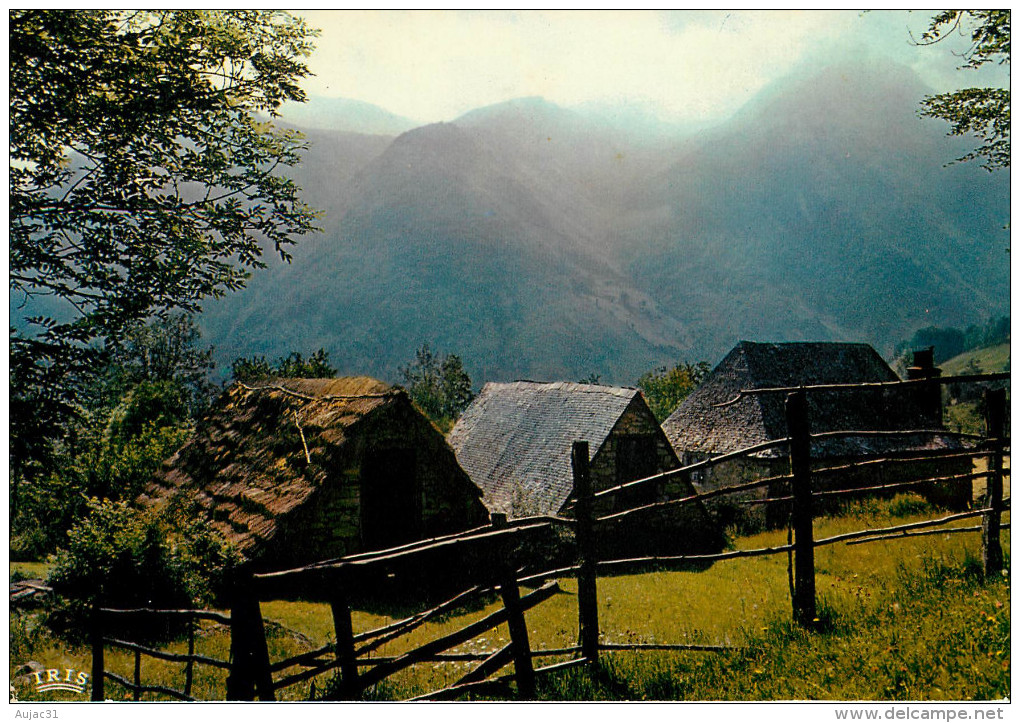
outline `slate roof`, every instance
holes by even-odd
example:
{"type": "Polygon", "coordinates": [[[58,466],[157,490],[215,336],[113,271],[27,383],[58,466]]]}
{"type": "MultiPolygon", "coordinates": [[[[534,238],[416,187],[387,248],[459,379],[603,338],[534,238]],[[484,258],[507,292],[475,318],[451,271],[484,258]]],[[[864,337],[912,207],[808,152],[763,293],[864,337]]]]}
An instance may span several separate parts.
{"type": "MultiPolygon", "coordinates": [[[[662,425],[668,439],[680,455],[685,451],[718,454],[734,451],[786,435],[785,394],[750,395],[726,406],[715,406],[735,399],[741,389],[827,384],[898,381],[898,377],[870,345],[858,343],[823,343],[819,342],[765,343],[741,341],[662,425]]],[[[923,402],[925,389],[898,389],[810,392],[808,398],[811,431],[940,429],[939,421],[923,402]]],[[[829,441],[814,446],[817,454],[835,456],[880,453],[894,449],[922,449],[960,446],[954,439],[937,434],[907,437],[829,441]]],[[[785,450],[765,452],[761,456],[785,455],[785,450]]]]}
{"type": "Polygon", "coordinates": [[[275,536],[279,519],[305,502],[325,480],[328,461],[345,447],[359,421],[381,408],[400,403],[410,404],[404,392],[365,376],[328,379],[279,379],[250,386],[236,384],[227,391],[186,444],[165,463],[138,501],[149,506],[182,491],[212,518],[213,527],[250,556],[275,536]],[[306,463],[305,443],[313,463],[306,463]]]}
{"type": "Polygon", "coordinates": [[[589,441],[589,454],[594,458],[616,423],[639,393],[637,389],[575,383],[541,383],[519,381],[510,383],[488,383],[459,420],[447,438],[461,466],[484,493],[483,501],[490,510],[510,512],[523,504],[529,514],[557,514],[574,489],[570,456],[572,443],[579,440],[589,441]]]}

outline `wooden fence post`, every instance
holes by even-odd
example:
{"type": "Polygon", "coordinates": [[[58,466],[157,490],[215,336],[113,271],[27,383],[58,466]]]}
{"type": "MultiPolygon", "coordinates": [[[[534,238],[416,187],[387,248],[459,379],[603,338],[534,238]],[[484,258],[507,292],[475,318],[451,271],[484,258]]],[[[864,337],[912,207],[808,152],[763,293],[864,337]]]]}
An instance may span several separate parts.
{"type": "Polygon", "coordinates": [[[351,607],[345,594],[340,591],[331,603],[331,607],[336,637],[336,657],[340,670],[340,696],[342,700],[360,700],[362,692],[358,680],[358,671],[354,640],[351,607]]]}
{"type": "Polygon", "coordinates": [[[263,619],[258,598],[253,595],[249,598],[251,607],[251,633],[253,640],[252,652],[256,691],[260,701],[275,701],[275,694],[270,667],[270,660],[263,619]]]}
{"type": "Polygon", "coordinates": [[[1002,572],[1003,556],[1000,539],[1000,530],[1003,494],[1003,453],[1005,438],[1006,389],[993,389],[985,392],[987,435],[990,439],[992,454],[988,461],[989,469],[984,506],[991,509],[982,518],[982,557],[984,574],[987,579],[1002,572]]]}
{"type": "Polygon", "coordinates": [[[593,491],[589,465],[589,446],[587,441],[575,441],[572,446],[572,460],[574,488],[576,499],[576,536],[580,566],[578,574],[578,597],[579,633],[582,656],[595,663],[598,659],[599,629],[597,587],[597,554],[594,530],[593,491]]]}
{"type": "Polygon", "coordinates": [[[254,680],[251,662],[251,645],[247,635],[248,631],[245,622],[246,608],[238,580],[231,583],[230,638],[230,668],[226,683],[226,700],[250,701],[255,699],[254,680]]]}
{"type": "Polygon", "coordinates": [[[192,690],[194,673],[194,660],[190,659],[195,654],[195,635],[196,621],[193,616],[189,616],[188,629],[188,653],[189,659],[186,665],[185,678],[184,694],[190,696],[192,690]]]}
{"type": "Polygon", "coordinates": [[[786,413],[788,433],[790,440],[790,462],[793,491],[794,571],[793,617],[797,623],[810,628],[816,619],[813,525],[813,507],[810,466],[810,435],[806,392],[798,391],[788,395],[786,402],[786,413]]]}
{"type": "Polygon", "coordinates": [[[92,650],[91,682],[91,701],[105,701],[105,674],[104,651],[102,618],[100,610],[100,605],[97,601],[93,606],[90,623],[91,627],[90,633],[92,650]]]}
{"type": "Polygon", "coordinates": [[[133,692],[133,700],[137,702],[141,700],[141,651],[136,649],[134,652],[134,672],[133,681],[136,689],[133,692]]]}
{"type": "MultiPolygon", "coordinates": [[[[501,544],[496,547],[500,550],[498,564],[500,576],[499,585],[502,602],[507,612],[507,624],[511,641],[511,646],[519,697],[524,700],[533,700],[536,696],[535,677],[528,633],[520,598],[518,584],[508,544],[501,544]]],[[[493,529],[507,528],[507,516],[501,513],[493,513],[490,518],[493,529]]]]}
{"type": "Polygon", "coordinates": [[[231,666],[227,681],[227,700],[254,700],[257,694],[259,700],[275,700],[275,694],[273,689],[267,643],[258,599],[255,594],[250,571],[239,572],[233,586],[231,608],[231,666]]]}

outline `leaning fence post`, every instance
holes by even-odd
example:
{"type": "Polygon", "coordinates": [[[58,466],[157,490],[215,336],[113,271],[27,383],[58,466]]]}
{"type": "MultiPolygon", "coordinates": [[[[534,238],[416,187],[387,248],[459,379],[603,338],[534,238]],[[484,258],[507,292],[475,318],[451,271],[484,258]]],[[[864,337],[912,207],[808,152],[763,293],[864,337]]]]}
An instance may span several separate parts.
{"type": "Polygon", "coordinates": [[[354,640],[351,607],[345,594],[341,592],[336,595],[331,603],[331,607],[336,638],[336,657],[340,670],[340,695],[342,700],[357,700],[361,698],[361,691],[358,679],[358,671],[354,640]]]}
{"type": "Polygon", "coordinates": [[[267,643],[258,599],[255,593],[251,571],[239,572],[232,586],[231,617],[231,666],[227,681],[227,700],[254,700],[257,692],[259,700],[275,700],[275,694],[273,689],[267,643]]]}
{"type": "Polygon", "coordinates": [[[813,505],[810,474],[810,444],[808,411],[805,391],[797,391],[788,395],[786,402],[786,413],[788,433],[790,440],[790,462],[793,491],[794,569],[795,582],[793,600],[793,614],[795,621],[802,625],[810,627],[816,619],[813,525],[813,505]]]}
{"type": "MultiPolygon", "coordinates": [[[[512,561],[509,543],[496,546],[500,551],[498,564],[499,570],[499,585],[502,601],[507,613],[507,624],[511,641],[511,651],[513,656],[518,692],[521,699],[532,700],[536,697],[535,677],[526,622],[521,606],[518,584],[512,561]]],[[[507,528],[507,516],[501,513],[493,513],[490,518],[493,529],[507,528]]]]}
{"type": "Polygon", "coordinates": [[[90,624],[90,632],[92,651],[91,680],[91,701],[105,701],[105,672],[104,653],[103,632],[100,605],[97,601],[92,608],[90,624]]]}
{"type": "Polygon", "coordinates": [[[1003,557],[1000,539],[1000,530],[1003,494],[1002,484],[1003,454],[1005,438],[1006,389],[1002,389],[986,390],[985,396],[986,408],[986,426],[992,453],[989,459],[987,486],[984,506],[990,510],[982,518],[982,554],[983,568],[986,578],[999,574],[1003,566],[1003,557]]]}
{"type": "Polygon", "coordinates": [[[582,656],[592,662],[597,662],[599,633],[597,587],[597,557],[593,513],[593,491],[589,465],[589,446],[587,441],[574,441],[572,448],[572,460],[574,488],[576,499],[576,539],[580,561],[578,577],[578,597],[579,633],[582,656]]]}

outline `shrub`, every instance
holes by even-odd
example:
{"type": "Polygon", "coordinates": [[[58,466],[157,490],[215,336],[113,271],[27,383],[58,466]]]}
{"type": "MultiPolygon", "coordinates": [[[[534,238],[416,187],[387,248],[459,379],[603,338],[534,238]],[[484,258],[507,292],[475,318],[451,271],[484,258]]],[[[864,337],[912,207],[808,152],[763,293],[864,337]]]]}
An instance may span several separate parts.
{"type": "Polygon", "coordinates": [[[184,443],[191,432],[191,423],[187,416],[187,390],[175,381],[142,381],[124,396],[119,404],[111,409],[101,409],[84,416],[73,440],[61,451],[58,464],[44,475],[22,484],[18,496],[18,513],[12,521],[11,548],[13,560],[38,560],[67,543],[67,531],[88,512],[84,501],[90,497],[114,500],[133,500],[141,493],[160,465],[184,443]]]}
{"type": "MultiPolygon", "coordinates": [[[[101,501],[94,498],[87,502],[87,514],[68,532],[68,545],[51,558],[50,584],[64,601],[53,617],[54,627],[76,637],[83,630],[92,604],[124,608],[142,607],[185,608],[211,603],[223,572],[237,561],[233,552],[204,522],[179,510],[172,510],[159,515],[130,509],[125,502],[101,501]]],[[[172,632],[169,628],[153,628],[147,625],[144,637],[160,637],[172,632]]]]}
{"type": "Polygon", "coordinates": [[[38,623],[36,616],[14,611],[10,617],[9,638],[9,653],[11,660],[25,660],[40,647],[45,635],[45,631],[38,623]]]}
{"type": "Polygon", "coordinates": [[[889,502],[889,514],[899,518],[931,512],[933,508],[930,502],[917,495],[897,495],[889,502]]]}
{"type": "Polygon", "coordinates": [[[442,356],[431,351],[428,344],[424,344],[416,353],[415,360],[406,367],[400,367],[399,372],[408,395],[418,408],[445,434],[449,432],[460,415],[474,399],[470,377],[464,369],[462,359],[453,353],[442,356]]]}
{"type": "Polygon", "coordinates": [[[50,537],[45,529],[39,526],[25,527],[19,530],[12,530],[9,551],[11,562],[25,562],[38,560],[44,557],[50,549],[50,537]]]}
{"type": "Polygon", "coordinates": [[[695,364],[682,360],[672,367],[662,367],[642,375],[637,383],[657,420],[661,423],[704,381],[710,370],[708,363],[703,361],[695,364]]]}

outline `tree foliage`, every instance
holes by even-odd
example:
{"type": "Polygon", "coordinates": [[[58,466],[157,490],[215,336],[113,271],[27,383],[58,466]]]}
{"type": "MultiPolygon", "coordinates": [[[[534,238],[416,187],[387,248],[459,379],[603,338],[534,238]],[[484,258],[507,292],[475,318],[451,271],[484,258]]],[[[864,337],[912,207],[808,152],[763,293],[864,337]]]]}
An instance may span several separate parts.
{"type": "Polygon", "coordinates": [[[41,478],[23,482],[12,503],[12,529],[11,554],[22,559],[38,559],[65,543],[65,534],[85,512],[87,498],[133,503],[162,464],[186,441],[192,429],[187,390],[171,381],[144,382],[132,388],[114,408],[87,411],[75,424],[53,469],[41,478]]]}
{"type": "MultiPolygon", "coordinates": [[[[984,87],[973,87],[957,91],[927,96],[922,102],[921,116],[940,118],[951,124],[950,135],[961,136],[971,134],[979,141],[979,147],[957,160],[964,161],[983,159],[982,167],[990,171],[1001,168],[1008,168],[1010,164],[1010,92],[1008,88],[984,87]]],[[[941,12],[933,17],[927,31],[921,35],[920,45],[933,45],[956,33],[968,38],[971,46],[962,55],[964,61],[960,69],[976,69],[988,63],[1010,65],[1010,10],[951,10],[941,12]]]]}
{"type": "Polygon", "coordinates": [[[1010,316],[991,317],[984,324],[972,324],[965,329],[931,326],[919,329],[908,339],[897,345],[893,353],[904,370],[911,362],[911,351],[934,347],[934,362],[938,364],[964,353],[1005,343],[1010,340],[1010,316]]]}
{"type": "MultiPolygon", "coordinates": [[[[912,351],[934,347],[934,363],[939,364],[966,351],[966,344],[965,333],[958,328],[929,326],[916,331],[909,340],[899,346],[897,356],[904,355],[909,357],[912,351]]],[[[909,365],[910,359],[906,359],[909,365]]]]}
{"type": "Polygon", "coordinates": [[[453,353],[443,356],[433,353],[427,343],[417,350],[413,363],[399,369],[403,384],[413,402],[444,432],[449,431],[458,417],[474,398],[470,377],[464,369],[462,359],[453,353]]]}
{"type": "Polygon", "coordinates": [[[681,361],[672,367],[663,367],[646,373],[638,380],[637,385],[641,390],[652,412],[661,424],[680,404],[688,396],[698,387],[710,371],[708,363],[703,361],[693,364],[686,361],[681,361]]]}
{"type": "Polygon", "coordinates": [[[136,11],[31,9],[10,11],[10,287],[12,302],[47,313],[16,320],[11,331],[11,404],[12,462],[24,472],[53,452],[52,442],[78,410],[79,380],[87,380],[99,365],[96,359],[134,323],[178,309],[194,312],[202,299],[242,287],[250,270],[264,265],[263,249],[272,248],[286,259],[292,239],[313,229],[315,214],[299,200],[297,186],[278,171],[297,162],[304,144],[298,135],[267,122],[283,101],[305,99],[297,84],[308,72],[302,60],[311,50],[311,32],[303,22],[284,13],[264,11],[136,11]]]}
{"type": "Polygon", "coordinates": [[[286,357],[281,357],[273,364],[269,363],[263,355],[236,359],[232,365],[232,376],[235,381],[247,383],[273,378],[330,378],[336,376],[337,370],[329,363],[329,353],[321,347],[306,360],[300,352],[293,352],[286,357]]]}
{"type": "Polygon", "coordinates": [[[133,325],[126,332],[124,341],[111,353],[104,368],[95,370],[90,385],[78,384],[78,409],[73,423],[68,426],[50,464],[28,479],[14,478],[12,488],[12,554],[20,558],[37,559],[64,543],[66,532],[84,511],[86,498],[134,501],[162,462],[181,446],[191,431],[193,418],[201,412],[215,389],[207,377],[212,368],[211,349],[199,347],[200,336],[190,316],[176,315],[133,325]]]}
{"type": "Polygon", "coordinates": [[[111,344],[105,380],[94,385],[96,398],[85,401],[93,406],[101,406],[110,400],[116,405],[130,390],[143,383],[156,384],[166,383],[180,389],[190,416],[196,416],[205,408],[218,389],[208,379],[215,366],[212,347],[201,347],[201,334],[192,316],[184,313],[176,313],[168,316],[130,325],[121,338],[111,344]]]}

